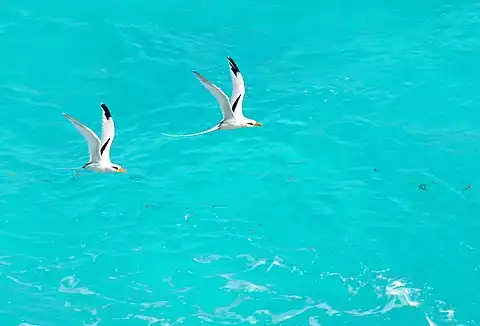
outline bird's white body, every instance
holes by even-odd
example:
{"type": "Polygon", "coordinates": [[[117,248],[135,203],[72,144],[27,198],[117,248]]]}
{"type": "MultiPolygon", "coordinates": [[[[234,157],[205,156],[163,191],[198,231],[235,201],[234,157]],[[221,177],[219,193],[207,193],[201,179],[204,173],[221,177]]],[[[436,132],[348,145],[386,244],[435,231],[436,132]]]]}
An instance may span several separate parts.
{"type": "Polygon", "coordinates": [[[111,164],[98,162],[100,163],[87,163],[84,167],[85,169],[96,172],[103,173],[110,173],[117,172],[112,168],[111,164]]]}
{"type": "Polygon", "coordinates": [[[110,150],[115,134],[115,129],[113,119],[107,106],[103,103],[101,103],[102,110],[102,139],[100,140],[98,136],[89,128],[74,118],[63,112],[63,114],[87,140],[90,158],[88,163],[81,167],[91,171],[102,173],[117,172],[127,172],[120,165],[112,163],[110,159],[110,150]]]}
{"type": "Polygon", "coordinates": [[[227,130],[243,128],[248,128],[251,126],[247,123],[250,123],[255,124],[256,122],[250,119],[248,119],[244,117],[238,117],[235,119],[223,120],[219,125],[220,129],[223,130],[227,130]]]}
{"type": "Polygon", "coordinates": [[[193,72],[203,85],[216,99],[223,113],[223,118],[221,122],[215,126],[207,130],[198,133],[186,135],[166,135],[169,136],[186,137],[199,135],[221,130],[227,130],[260,126],[262,125],[254,120],[247,118],[243,115],[243,99],[245,95],[245,89],[243,77],[232,58],[228,57],[232,82],[233,90],[230,100],[223,91],[204,77],[195,71],[193,72]]]}

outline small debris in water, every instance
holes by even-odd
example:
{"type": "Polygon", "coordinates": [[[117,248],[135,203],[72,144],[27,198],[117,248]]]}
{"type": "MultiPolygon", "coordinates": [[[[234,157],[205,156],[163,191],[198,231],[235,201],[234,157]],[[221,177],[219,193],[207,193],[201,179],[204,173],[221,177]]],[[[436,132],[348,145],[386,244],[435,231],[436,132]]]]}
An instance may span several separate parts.
{"type": "Polygon", "coordinates": [[[467,191],[472,189],[472,186],[471,185],[467,185],[464,190],[467,191]]]}
{"type": "Polygon", "coordinates": [[[426,184],[422,184],[424,183],[420,184],[419,183],[418,188],[419,190],[423,190],[424,191],[428,189],[428,185],[426,184]]]}

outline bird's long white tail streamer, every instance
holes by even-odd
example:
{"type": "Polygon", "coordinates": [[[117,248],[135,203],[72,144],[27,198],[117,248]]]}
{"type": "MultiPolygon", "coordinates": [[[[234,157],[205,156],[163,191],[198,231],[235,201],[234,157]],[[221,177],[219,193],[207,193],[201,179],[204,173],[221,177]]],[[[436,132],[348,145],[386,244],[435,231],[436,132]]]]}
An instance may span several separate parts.
{"type": "Polygon", "coordinates": [[[57,168],[57,170],[81,170],[84,168],[82,167],[78,167],[74,168],[57,168]]]}
{"type": "Polygon", "coordinates": [[[219,125],[217,125],[207,130],[200,132],[192,134],[179,135],[175,135],[162,133],[164,135],[170,137],[188,137],[200,135],[216,131],[220,129],[219,125]]]}

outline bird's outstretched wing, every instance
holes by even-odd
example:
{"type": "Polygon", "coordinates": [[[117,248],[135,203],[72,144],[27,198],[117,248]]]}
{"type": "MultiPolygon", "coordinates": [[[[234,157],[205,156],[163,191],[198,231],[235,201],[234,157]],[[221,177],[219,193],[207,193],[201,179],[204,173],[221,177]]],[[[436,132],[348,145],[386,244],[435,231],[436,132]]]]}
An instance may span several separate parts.
{"type": "Polygon", "coordinates": [[[235,117],[232,110],[229,99],[222,90],[208,80],[196,71],[193,71],[194,74],[216,99],[219,104],[223,114],[223,119],[226,120],[234,119],[235,117]]]}
{"type": "Polygon", "coordinates": [[[115,129],[114,122],[109,109],[104,103],[101,103],[102,113],[102,134],[101,145],[100,150],[101,160],[106,163],[110,163],[110,149],[115,136],[115,129]]]}
{"type": "Polygon", "coordinates": [[[100,140],[96,134],[89,128],[74,118],[64,112],[63,114],[76,128],[85,138],[87,140],[89,151],[90,158],[90,162],[99,162],[101,158],[100,151],[100,140]]]}
{"type": "Polygon", "coordinates": [[[235,115],[239,117],[243,117],[243,101],[245,94],[245,87],[243,78],[241,73],[238,67],[234,61],[231,57],[227,57],[229,63],[230,71],[232,82],[232,95],[230,100],[232,104],[232,110],[235,115]]]}

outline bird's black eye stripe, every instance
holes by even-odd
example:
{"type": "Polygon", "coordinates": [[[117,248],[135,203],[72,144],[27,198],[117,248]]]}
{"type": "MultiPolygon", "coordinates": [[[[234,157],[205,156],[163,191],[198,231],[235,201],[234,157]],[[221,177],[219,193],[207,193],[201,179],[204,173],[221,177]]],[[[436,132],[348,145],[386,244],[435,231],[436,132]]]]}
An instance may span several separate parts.
{"type": "Polygon", "coordinates": [[[116,170],[118,170],[118,168],[114,166],[112,167],[116,170]]]}

